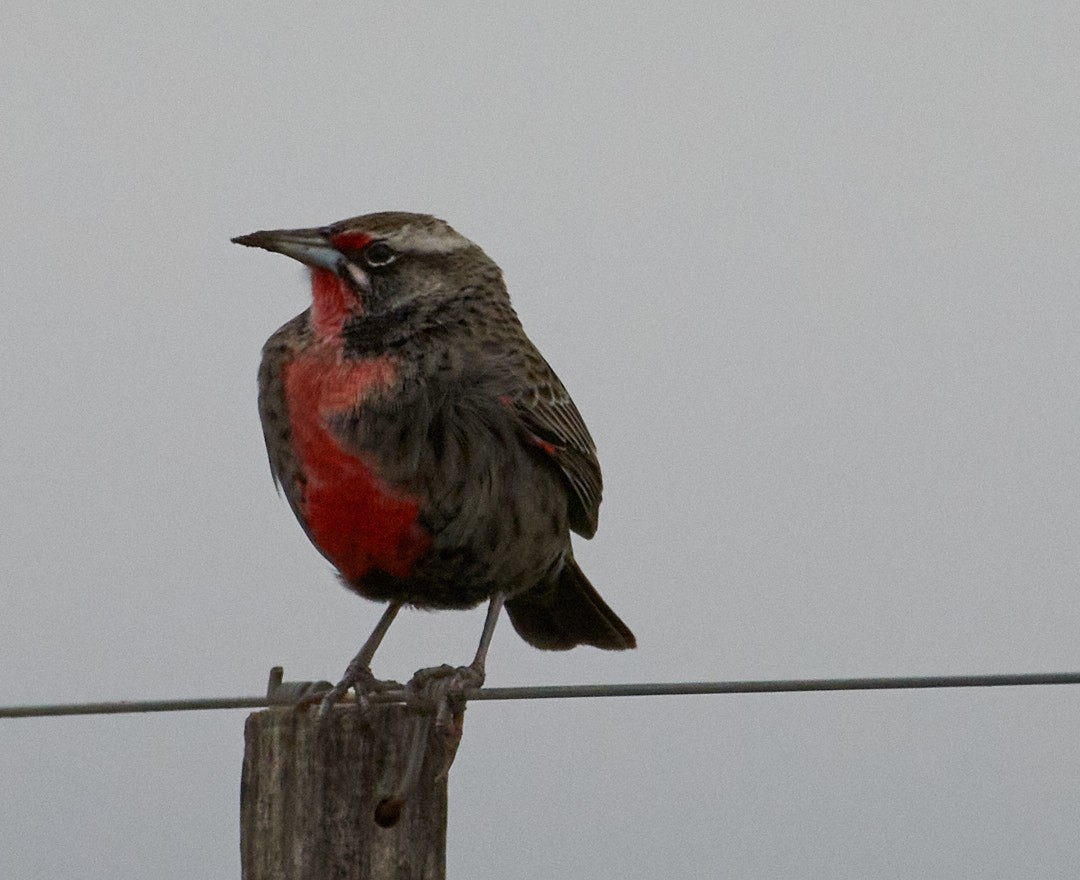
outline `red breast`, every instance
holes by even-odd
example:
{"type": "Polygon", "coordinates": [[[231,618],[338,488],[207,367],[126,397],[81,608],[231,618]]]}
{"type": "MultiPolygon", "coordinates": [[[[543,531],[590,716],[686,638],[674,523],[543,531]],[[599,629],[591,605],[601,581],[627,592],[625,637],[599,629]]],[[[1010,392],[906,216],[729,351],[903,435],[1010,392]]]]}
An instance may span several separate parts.
{"type": "Polygon", "coordinates": [[[388,356],[358,361],[341,360],[339,347],[315,344],[285,368],[285,391],[293,442],[293,451],[305,479],[299,506],[313,541],[349,582],[355,583],[375,567],[397,577],[407,577],[418,557],[431,546],[431,539],[417,522],[419,507],[416,500],[392,491],[374,472],[371,462],[343,446],[327,426],[335,415],[356,410],[365,398],[393,384],[396,368],[388,356]]]}

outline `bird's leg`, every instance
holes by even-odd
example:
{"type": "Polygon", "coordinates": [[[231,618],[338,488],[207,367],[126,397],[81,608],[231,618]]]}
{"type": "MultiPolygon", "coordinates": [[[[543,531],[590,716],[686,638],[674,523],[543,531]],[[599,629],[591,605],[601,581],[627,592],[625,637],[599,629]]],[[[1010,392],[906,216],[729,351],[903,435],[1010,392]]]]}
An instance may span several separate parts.
{"type": "Polygon", "coordinates": [[[496,624],[505,600],[504,593],[495,593],[490,600],[480,641],[472,663],[467,666],[453,667],[446,664],[418,670],[408,684],[407,689],[410,693],[429,698],[445,696],[444,694],[428,693],[434,683],[449,679],[447,688],[440,688],[436,690],[462,692],[467,688],[480,688],[485,680],[485,672],[486,658],[496,624]]]}
{"type": "Polygon", "coordinates": [[[366,705],[368,696],[377,691],[401,687],[395,682],[384,682],[375,678],[370,669],[370,664],[373,657],[391,624],[402,606],[402,602],[390,602],[376,626],[357,654],[348,665],[341,681],[321,696],[318,716],[320,720],[325,719],[335,704],[348,693],[350,688],[355,689],[358,705],[363,709],[366,705]]]}
{"type": "MultiPolygon", "coordinates": [[[[427,741],[432,725],[437,736],[437,752],[443,764],[438,777],[446,776],[453,761],[463,732],[463,721],[466,688],[480,688],[484,684],[486,658],[496,624],[505,600],[503,593],[495,593],[490,600],[480,641],[472,663],[468,666],[454,667],[446,664],[418,670],[405,688],[408,697],[427,704],[434,709],[434,713],[421,716],[418,721],[416,742],[427,741]]],[[[416,776],[416,772],[410,771],[395,797],[387,799],[384,804],[396,804],[399,811],[416,776]]],[[[415,759],[410,759],[410,769],[415,764],[415,759]]]]}
{"type": "Polygon", "coordinates": [[[492,639],[495,627],[505,601],[505,595],[501,592],[493,595],[489,603],[480,641],[473,662],[466,669],[473,680],[469,685],[473,687],[481,687],[485,680],[485,669],[487,653],[492,639]]]}

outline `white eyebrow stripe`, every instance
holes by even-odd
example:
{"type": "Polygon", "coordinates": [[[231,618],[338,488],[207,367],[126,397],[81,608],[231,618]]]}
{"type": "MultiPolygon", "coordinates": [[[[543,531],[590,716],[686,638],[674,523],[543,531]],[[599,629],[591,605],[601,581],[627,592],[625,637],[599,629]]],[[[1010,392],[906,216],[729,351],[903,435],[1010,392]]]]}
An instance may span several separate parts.
{"type": "Polygon", "coordinates": [[[449,253],[467,248],[471,245],[470,241],[452,230],[440,233],[433,233],[429,230],[414,226],[405,226],[399,230],[390,238],[391,242],[403,250],[411,250],[426,253],[449,253]]]}

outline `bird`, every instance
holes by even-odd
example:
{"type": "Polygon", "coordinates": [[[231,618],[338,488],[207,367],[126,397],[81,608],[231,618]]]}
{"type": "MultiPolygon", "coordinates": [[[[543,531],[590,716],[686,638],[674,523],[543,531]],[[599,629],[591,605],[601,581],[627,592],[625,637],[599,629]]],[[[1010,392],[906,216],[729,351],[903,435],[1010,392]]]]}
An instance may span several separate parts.
{"type": "Polygon", "coordinates": [[[321,698],[323,714],[352,688],[360,699],[380,688],[370,669],[373,656],[400,608],[463,609],[489,603],[476,656],[468,666],[421,669],[415,676],[451,676],[458,687],[480,687],[485,679],[488,648],[503,607],[517,633],[532,647],[561,651],[584,644],[615,651],[637,647],[633,633],[604,601],[574,560],[571,532],[589,540],[597,529],[603,482],[594,441],[562,382],[526,335],[511,303],[500,268],[482,249],[443,221],[427,214],[380,211],[313,228],[265,230],[231,239],[235,243],[287,255],[310,269],[311,305],[266,340],[258,373],[258,407],[272,475],[310,541],[336,570],[347,589],[388,606],[338,683],[321,698]]]}

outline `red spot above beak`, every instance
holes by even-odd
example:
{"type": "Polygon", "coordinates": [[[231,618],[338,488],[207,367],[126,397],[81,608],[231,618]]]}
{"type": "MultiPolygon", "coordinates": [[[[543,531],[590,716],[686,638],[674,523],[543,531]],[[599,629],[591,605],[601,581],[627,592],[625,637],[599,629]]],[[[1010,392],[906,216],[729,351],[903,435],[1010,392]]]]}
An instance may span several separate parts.
{"type": "Polygon", "coordinates": [[[373,238],[365,233],[359,232],[342,232],[330,237],[330,240],[334,247],[340,250],[358,250],[363,248],[371,242],[373,238]]]}

